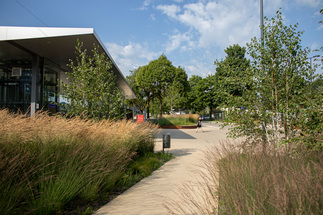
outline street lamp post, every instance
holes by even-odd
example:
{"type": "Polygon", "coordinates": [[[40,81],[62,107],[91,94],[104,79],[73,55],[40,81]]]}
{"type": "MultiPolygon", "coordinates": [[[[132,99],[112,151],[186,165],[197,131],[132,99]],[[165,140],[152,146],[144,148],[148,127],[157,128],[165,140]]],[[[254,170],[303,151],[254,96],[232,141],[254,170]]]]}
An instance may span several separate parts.
{"type": "MultiPolygon", "coordinates": [[[[264,25],[263,8],[263,0],[260,0],[260,27],[261,45],[263,49],[264,47],[264,35],[263,31],[264,25]]],[[[266,121],[264,117],[265,113],[265,111],[263,111],[262,116],[263,120],[262,124],[263,136],[263,151],[265,152],[267,140],[266,131],[266,121]]],[[[263,71],[261,72],[264,72],[264,68],[262,60],[261,59],[262,69],[263,71]]],[[[264,99],[263,97],[262,99],[264,99]]],[[[264,101],[263,102],[264,104],[264,101]]]]}
{"type": "Polygon", "coordinates": [[[264,19],[263,14],[263,0],[260,0],[260,25],[261,35],[262,45],[264,45],[264,41],[263,28],[263,23],[264,19]]]}

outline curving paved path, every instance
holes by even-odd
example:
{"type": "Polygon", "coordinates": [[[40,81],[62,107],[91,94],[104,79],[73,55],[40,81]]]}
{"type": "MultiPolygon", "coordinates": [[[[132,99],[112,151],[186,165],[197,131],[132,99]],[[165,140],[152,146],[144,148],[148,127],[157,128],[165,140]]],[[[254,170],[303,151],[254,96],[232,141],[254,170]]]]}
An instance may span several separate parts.
{"type": "Polygon", "coordinates": [[[207,149],[207,148],[219,143],[220,140],[225,140],[228,130],[224,129],[222,130],[219,125],[212,123],[203,123],[203,132],[196,133],[196,129],[162,129],[156,140],[156,151],[162,151],[162,133],[171,133],[171,149],[165,149],[165,152],[171,152],[176,158],[169,161],[151,175],[145,178],[122,194],[94,213],[96,215],[163,215],[168,213],[167,209],[163,205],[170,201],[180,200],[176,192],[184,182],[197,180],[198,176],[195,170],[202,163],[201,159],[203,159],[203,150],[207,149]]]}

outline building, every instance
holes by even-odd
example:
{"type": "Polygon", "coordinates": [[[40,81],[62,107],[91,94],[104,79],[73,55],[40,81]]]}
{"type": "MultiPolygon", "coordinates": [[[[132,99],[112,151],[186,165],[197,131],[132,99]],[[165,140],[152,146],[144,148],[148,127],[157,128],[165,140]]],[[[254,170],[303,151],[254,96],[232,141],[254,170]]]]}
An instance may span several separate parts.
{"type": "Polygon", "coordinates": [[[58,79],[68,83],[66,72],[71,69],[67,66],[69,59],[75,60],[75,47],[77,43],[77,39],[84,43],[84,48],[90,51],[95,43],[99,48],[100,52],[106,54],[113,64],[112,69],[117,78],[117,84],[119,88],[123,90],[127,99],[134,99],[135,95],[129,86],[120,70],[95,32],[93,28],[61,28],[39,27],[14,27],[0,26],[0,108],[8,108],[12,110],[20,110],[24,112],[30,107],[31,116],[38,110],[42,108],[51,112],[56,112],[57,108],[54,102],[62,102],[58,94],[59,90],[58,79]]]}

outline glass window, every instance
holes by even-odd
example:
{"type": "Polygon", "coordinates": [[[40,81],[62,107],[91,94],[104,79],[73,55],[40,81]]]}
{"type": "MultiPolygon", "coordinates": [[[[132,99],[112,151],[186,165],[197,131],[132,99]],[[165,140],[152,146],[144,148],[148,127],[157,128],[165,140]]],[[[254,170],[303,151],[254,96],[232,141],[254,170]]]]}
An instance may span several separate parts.
{"type": "Polygon", "coordinates": [[[57,107],[56,105],[58,97],[58,75],[60,70],[58,66],[55,64],[47,60],[45,60],[43,84],[44,88],[43,93],[43,101],[44,109],[49,111],[51,113],[56,113],[57,111],[57,107]]]}
{"type": "Polygon", "coordinates": [[[32,62],[30,59],[26,59],[22,60],[2,60],[0,64],[0,108],[8,108],[12,110],[26,112],[30,106],[31,96],[31,84],[32,62]]]}

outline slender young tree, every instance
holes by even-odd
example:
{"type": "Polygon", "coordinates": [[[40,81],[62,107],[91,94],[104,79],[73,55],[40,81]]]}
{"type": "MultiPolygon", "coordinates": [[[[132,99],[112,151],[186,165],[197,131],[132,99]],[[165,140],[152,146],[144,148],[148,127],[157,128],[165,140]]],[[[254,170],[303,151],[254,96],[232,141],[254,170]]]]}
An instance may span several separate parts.
{"type": "Polygon", "coordinates": [[[61,83],[62,89],[62,96],[66,98],[68,102],[65,106],[68,114],[73,116],[80,115],[89,118],[122,118],[124,114],[123,105],[124,98],[123,94],[116,84],[116,77],[111,69],[112,65],[111,61],[104,54],[100,54],[97,46],[95,44],[91,55],[87,55],[87,49],[83,50],[83,43],[77,41],[76,52],[76,60],[74,61],[70,60],[70,64],[68,65],[71,69],[71,72],[68,72],[68,78],[70,79],[70,83],[61,83]]]}
{"type": "Polygon", "coordinates": [[[241,97],[231,97],[228,108],[228,120],[236,123],[231,133],[234,136],[248,135],[250,139],[255,139],[262,138],[265,130],[265,148],[268,143],[277,143],[288,142],[299,134],[297,127],[300,127],[302,112],[314,108],[309,82],[311,78],[310,65],[306,59],[309,52],[308,48],[303,49],[301,45],[301,38],[302,32],[297,30],[297,25],[289,26],[284,25],[282,14],[279,10],[274,18],[270,19],[266,18],[263,28],[264,34],[264,41],[262,42],[261,38],[253,38],[248,45],[248,53],[252,59],[251,68],[246,70],[246,75],[241,77],[248,86],[243,86],[243,92],[241,97]]]}

